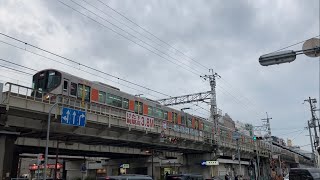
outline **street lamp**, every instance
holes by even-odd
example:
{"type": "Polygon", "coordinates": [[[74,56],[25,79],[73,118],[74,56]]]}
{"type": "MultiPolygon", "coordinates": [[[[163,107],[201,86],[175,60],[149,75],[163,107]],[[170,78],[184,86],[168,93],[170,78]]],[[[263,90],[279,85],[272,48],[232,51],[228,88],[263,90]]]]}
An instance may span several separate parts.
{"type": "Polygon", "coordinates": [[[289,63],[295,60],[297,55],[304,54],[310,57],[316,57],[320,56],[320,39],[314,38],[313,38],[306,41],[303,46],[303,50],[296,51],[290,50],[283,51],[266,54],[259,57],[259,63],[263,66],[275,65],[276,64],[289,63]]]}
{"type": "Polygon", "coordinates": [[[46,173],[48,161],[48,152],[49,136],[50,127],[51,119],[51,111],[54,110],[52,109],[60,103],[58,101],[50,107],[48,115],[48,120],[47,124],[48,122],[47,128],[46,143],[45,152],[45,156],[44,171],[43,179],[46,180],[46,173]]]}
{"type": "Polygon", "coordinates": [[[262,66],[277,65],[275,64],[289,63],[295,60],[296,59],[296,55],[304,54],[308,54],[313,53],[317,55],[315,57],[320,55],[320,46],[316,46],[316,47],[304,50],[295,51],[291,50],[277,52],[263,55],[259,57],[259,62],[262,66]]]}

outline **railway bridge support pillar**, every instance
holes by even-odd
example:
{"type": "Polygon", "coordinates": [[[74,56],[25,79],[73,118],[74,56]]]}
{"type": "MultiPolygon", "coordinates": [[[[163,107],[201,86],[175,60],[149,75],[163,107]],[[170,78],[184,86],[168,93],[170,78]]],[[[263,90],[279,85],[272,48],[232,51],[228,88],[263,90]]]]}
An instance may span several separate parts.
{"type": "Polygon", "coordinates": [[[1,131],[0,129],[0,180],[9,180],[13,177],[16,177],[17,175],[17,170],[18,166],[19,156],[16,151],[15,145],[16,135],[12,135],[8,134],[4,131],[1,131]]]}
{"type": "Polygon", "coordinates": [[[207,153],[203,154],[184,154],[183,157],[183,166],[182,166],[180,171],[183,173],[186,173],[199,174],[203,175],[205,180],[206,179],[211,178],[214,173],[214,169],[210,166],[201,165],[202,162],[205,161],[209,161],[213,160],[214,154],[215,153],[207,153]]]}

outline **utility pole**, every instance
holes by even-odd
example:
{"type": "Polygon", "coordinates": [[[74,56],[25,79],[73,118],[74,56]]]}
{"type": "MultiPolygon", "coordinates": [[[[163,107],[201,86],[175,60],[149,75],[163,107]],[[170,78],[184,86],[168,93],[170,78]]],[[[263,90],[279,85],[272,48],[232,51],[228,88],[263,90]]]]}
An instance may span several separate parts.
{"type": "Polygon", "coordinates": [[[242,175],[241,168],[241,163],[240,150],[239,141],[239,137],[237,140],[237,146],[238,154],[239,168],[239,174],[237,175],[242,175]]]}
{"type": "Polygon", "coordinates": [[[262,121],[266,123],[267,130],[268,136],[268,141],[271,142],[271,130],[270,121],[272,118],[268,116],[268,114],[266,111],[267,118],[263,119],[261,119],[262,121]]]}
{"type": "Polygon", "coordinates": [[[312,158],[314,162],[314,167],[316,167],[316,161],[314,149],[312,138],[311,130],[310,121],[308,121],[308,127],[309,131],[310,141],[312,152],[312,158]]]}
{"type": "MultiPolygon", "coordinates": [[[[269,117],[267,111],[266,114],[267,118],[263,119],[261,119],[264,123],[265,121],[265,125],[267,129],[268,138],[267,140],[270,144],[271,145],[272,145],[271,130],[270,120],[273,118],[269,117]]],[[[273,153],[272,149],[271,147],[270,155],[270,159],[272,159],[273,153]]],[[[271,168],[270,170],[270,176],[271,174],[271,168]]]]}
{"type": "Polygon", "coordinates": [[[306,100],[304,100],[304,101],[309,103],[310,107],[311,115],[312,116],[311,123],[309,125],[314,128],[314,132],[315,136],[314,141],[314,148],[316,149],[319,145],[319,138],[316,127],[317,127],[316,122],[317,120],[318,122],[318,127],[320,132],[319,120],[317,118],[315,113],[316,109],[316,104],[317,102],[315,98],[311,99],[310,97],[306,100]]]}
{"type": "Polygon", "coordinates": [[[209,79],[209,81],[211,89],[210,94],[211,94],[210,103],[211,107],[210,108],[210,116],[209,120],[214,122],[214,131],[215,135],[217,133],[218,121],[217,103],[216,100],[216,77],[221,78],[221,76],[214,72],[213,69],[209,69],[209,73],[210,72],[213,74],[202,76],[199,77],[206,79],[205,80],[209,79]]]}

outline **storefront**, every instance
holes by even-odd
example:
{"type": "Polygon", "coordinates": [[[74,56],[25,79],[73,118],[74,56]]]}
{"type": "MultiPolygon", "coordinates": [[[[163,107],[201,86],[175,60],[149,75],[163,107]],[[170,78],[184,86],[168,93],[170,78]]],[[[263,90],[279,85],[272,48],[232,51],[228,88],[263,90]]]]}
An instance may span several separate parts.
{"type": "MultiPolygon", "coordinates": [[[[40,165],[38,166],[35,164],[31,164],[33,165],[29,165],[29,172],[30,170],[31,179],[34,179],[43,178],[44,174],[44,165],[40,165]]],[[[46,177],[50,178],[54,178],[55,164],[48,164],[47,167],[46,173],[46,177]]],[[[62,179],[63,165],[59,163],[57,165],[57,179],[62,179]]]]}

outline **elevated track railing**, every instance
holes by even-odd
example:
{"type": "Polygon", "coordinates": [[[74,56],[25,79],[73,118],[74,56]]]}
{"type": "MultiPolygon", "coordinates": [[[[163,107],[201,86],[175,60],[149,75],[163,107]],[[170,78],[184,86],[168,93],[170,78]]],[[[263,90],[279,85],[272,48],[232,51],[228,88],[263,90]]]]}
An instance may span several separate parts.
{"type": "MultiPolygon", "coordinates": [[[[82,100],[74,97],[53,94],[36,90],[32,88],[12,83],[6,83],[6,90],[3,94],[2,104],[6,105],[7,111],[12,103],[10,101],[14,98],[50,105],[55,103],[56,101],[60,102],[59,108],[66,107],[74,108],[74,109],[86,111],[88,116],[90,116],[87,120],[88,123],[96,123],[111,126],[111,120],[113,121],[112,126],[117,126],[132,129],[132,128],[149,133],[160,134],[163,129],[162,124],[165,121],[168,125],[164,135],[175,137],[180,139],[201,142],[210,145],[218,145],[224,148],[236,149],[237,145],[236,141],[232,139],[232,137],[225,135],[221,135],[210,132],[195,130],[198,133],[188,134],[174,131],[174,124],[164,119],[154,118],[154,129],[141,128],[133,125],[126,124],[126,112],[132,112],[129,110],[108,105],[91,102],[82,102],[82,100]],[[97,120],[97,116],[101,116],[103,120],[97,120]],[[96,117],[96,120],[91,119],[96,117]]],[[[262,141],[257,141],[257,148],[253,141],[245,142],[247,141],[241,141],[239,145],[241,150],[250,153],[255,153],[256,149],[260,155],[268,156],[271,153],[284,153],[288,158],[295,159],[297,155],[294,153],[262,141]]],[[[57,112],[58,115],[61,115],[61,112],[57,112]]]]}

